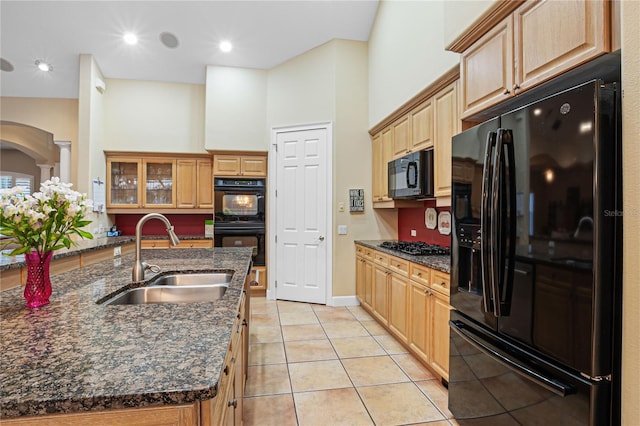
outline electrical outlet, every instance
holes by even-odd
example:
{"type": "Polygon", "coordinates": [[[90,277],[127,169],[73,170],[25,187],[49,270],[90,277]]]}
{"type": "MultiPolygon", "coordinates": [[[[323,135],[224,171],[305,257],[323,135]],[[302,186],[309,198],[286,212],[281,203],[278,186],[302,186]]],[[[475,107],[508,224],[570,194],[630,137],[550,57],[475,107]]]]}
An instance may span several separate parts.
{"type": "Polygon", "coordinates": [[[338,225],[338,234],[341,235],[346,235],[347,233],[347,225],[338,225]]]}
{"type": "Polygon", "coordinates": [[[411,230],[410,233],[411,236],[413,237],[417,236],[417,231],[415,230],[411,230]]]}
{"type": "Polygon", "coordinates": [[[122,262],[122,259],[118,257],[119,258],[117,258],[113,260],[114,264],[114,267],[121,266],[122,262]]]}
{"type": "Polygon", "coordinates": [[[118,247],[114,247],[114,257],[120,256],[121,254],[121,246],[116,246],[118,247]]]}

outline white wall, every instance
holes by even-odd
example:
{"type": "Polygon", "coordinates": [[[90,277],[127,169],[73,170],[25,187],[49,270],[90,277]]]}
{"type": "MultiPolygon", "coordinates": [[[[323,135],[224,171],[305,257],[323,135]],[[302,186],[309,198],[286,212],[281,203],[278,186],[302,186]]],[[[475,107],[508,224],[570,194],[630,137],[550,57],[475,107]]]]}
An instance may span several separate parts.
{"type": "Polygon", "coordinates": [[[447,71],[458,64],[459,54],[444,51],[444,14],[442,1],[381,1],[369,41],[369,128],[375,125],[447,71]]]}
{"type": "Polygon", "coordinates": [[[367,114],[367,43],[342,40],[333,40],[270,70],[268,75],[267,120],[268,127],[314,123],[322,121],[333,121],[333,259],[333,296],[355,296],[355,252],[353,243],[355,239],[371,239],[394,238],[397,234],[397,211],[383,212],[373,212],[371,201],[371,144],[367,132],[368,125],[367,114]],[[350,188],[365,188],[365,212],[361,214],[349,214],[348,209],[348,192],[350,188]],[[348,235],[337,235],[337,224],[348,225],[348,235]],[[345,202],[346,212],[337,211],[337,202],[345,202]]]}
{"type": "Polygon", "coordinates": [[[459,36],[487,10],[497,1],[495,0],[457,0],[453,1],[443,1],[443,21],[447,23],[444,27],[443,42],[443,46],[449,45],[453,40],[459,36]]]}
{"type": "Polygon", "coordinates": [[[204,85],[114,79],[106,79],[106,90],[104,94],[104,140],[103,149],[108,150],[165,152],[204,153],[204,119],[205,89],[204,85]]]}
{"type": "Polygon", "coordinates": [[[622,1],[621,15],[622,19],[622,81],[624,96],[622,101],[623,117],[623,176],[624,186],[623,203],[624,221],[623,262],[624,266],[623,287],[623,349],[622,370],[623,376],[622,425],[640,425],[640,349],[640,340],[637,335],[640,324],[640,287],[637,280],[640,275],[640,249],[637,243],[640,232],[640,199],[639,195],[640,181],[640,144],[638,138],[640,134],[640,124],[638,120],[640,116],[640,63],[640,34],[637,17],[640,16],[640,1],[622,1]]]}
{"type": "Polygon", "coordinates": [[[205,148],[209,150],[232,150],[267,151],[269,142],[268,131],[266,123],[267,91],[267,70],[212,66],[207,66],[206,75],[205,138],[205,148]]]}
{"type": "Polygon", "coordinates": [[[269,128],[277,126],[300,124],[334,120],[336,95],[335,90],[335,42],[330,42],[313,49],[270,70],[268,75],[267,120],[269,128]]]}

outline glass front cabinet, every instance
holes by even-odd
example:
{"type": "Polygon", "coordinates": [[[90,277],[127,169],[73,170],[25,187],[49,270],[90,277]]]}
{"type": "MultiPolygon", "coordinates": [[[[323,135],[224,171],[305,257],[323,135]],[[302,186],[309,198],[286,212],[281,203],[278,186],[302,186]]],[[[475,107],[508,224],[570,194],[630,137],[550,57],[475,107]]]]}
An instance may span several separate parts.
{"type": "Polygon", "coordinates": [[[107,159],[107,208],[171,208],[176,206],[175,178],[176,168],[174,159],[143,159],[112,157],[107,159]]]}

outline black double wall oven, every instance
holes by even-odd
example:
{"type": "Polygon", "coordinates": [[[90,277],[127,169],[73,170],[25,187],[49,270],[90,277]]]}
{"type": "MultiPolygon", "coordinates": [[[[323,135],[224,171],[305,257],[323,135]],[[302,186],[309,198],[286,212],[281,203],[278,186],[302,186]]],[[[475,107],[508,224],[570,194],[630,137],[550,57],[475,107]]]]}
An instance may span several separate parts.
{"type": "Polygon", "coordinates": [[[251,247],[253,251],[253,265],[260,266],[265,266],[265,210],[266,180],[262,178],[216,178],[214,182],[214,202],[215,210],[214,241],[215,247],[251,247]]]}

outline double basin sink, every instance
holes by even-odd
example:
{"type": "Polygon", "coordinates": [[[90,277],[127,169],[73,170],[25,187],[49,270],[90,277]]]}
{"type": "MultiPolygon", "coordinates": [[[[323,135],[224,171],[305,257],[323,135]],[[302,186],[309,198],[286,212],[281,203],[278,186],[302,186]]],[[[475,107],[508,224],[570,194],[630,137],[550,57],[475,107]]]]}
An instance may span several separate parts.
{"type": "Polygon", "coordinates": [[[109,305],[147,304],[154,303],[178,303],[209,302],[217,300],[223,297],[233,277],[233,273],[226,271],[218,272],[170,273],[162,275],[152,280],[145,286],[126,290],[108,299],[104,304],[109,305]]]}

